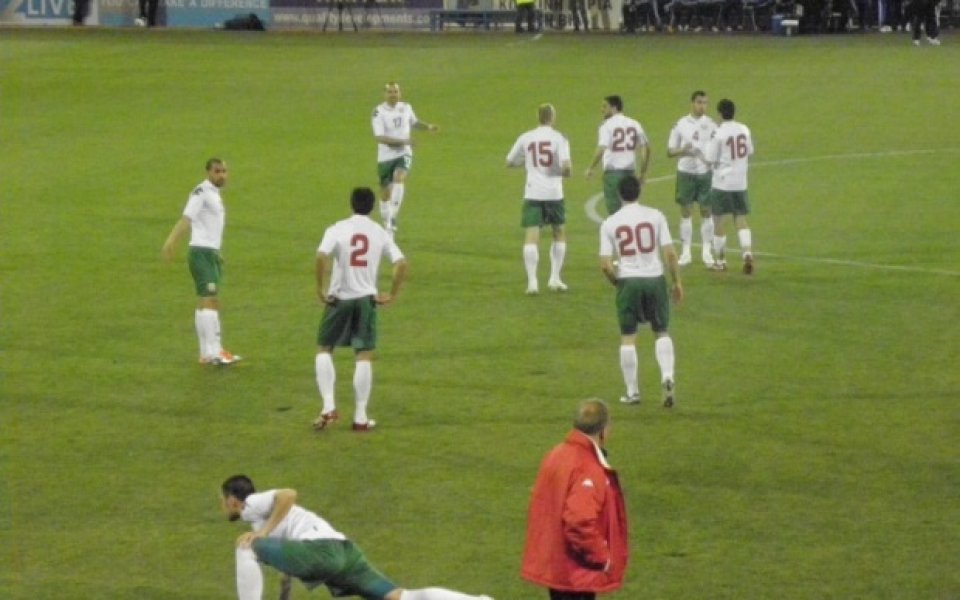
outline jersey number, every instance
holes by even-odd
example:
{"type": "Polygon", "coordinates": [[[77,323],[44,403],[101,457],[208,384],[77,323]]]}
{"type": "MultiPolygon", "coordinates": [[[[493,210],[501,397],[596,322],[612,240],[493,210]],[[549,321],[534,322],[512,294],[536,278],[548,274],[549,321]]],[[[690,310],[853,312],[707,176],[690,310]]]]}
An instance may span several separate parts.
{"type": "Polygon", "coordinates": [[[636,148],[638,139],[638,131],[634,128],[616,128],[613,132],[613,142],[611,149],[616,152],[631,151],[636,148]]]}
{"type": "Polygon", "coordinates": [[[655,231],[652,225],[646,222],[638,223],[633,229],[626,225],[622,225],[616,228],[615,233],[618,243],[619,254],[621,257],[626,256],[633,256],[637,254],[647,254],[653,252],[656,248],[656,240],[655,231]]]}
{"type": "Polygon", "coordinates": [[[740,133],[736,138],[732,137],[727,138],[725,142],[726,145],[730,151],[731,160],[737,159],[741,159],[747,156],[748,152],[746,135],[740,133]]]}
{"type": "Polygon", "coordinates": [[[350,245],[351,249],[349,265],[352,267],[366,267],[368,264],[366,256],[369,249],[369,240],[366,235],[360,234],[354,234],[351,239],[350,245]]]}
{"type": "Polygon", "coordinates": [[[530,155],[533,163],[542,167],[551,167],[554,163],[554,153],[549,141],[541,141],[536,143],[532,142],[525,148],[530,155]]]}

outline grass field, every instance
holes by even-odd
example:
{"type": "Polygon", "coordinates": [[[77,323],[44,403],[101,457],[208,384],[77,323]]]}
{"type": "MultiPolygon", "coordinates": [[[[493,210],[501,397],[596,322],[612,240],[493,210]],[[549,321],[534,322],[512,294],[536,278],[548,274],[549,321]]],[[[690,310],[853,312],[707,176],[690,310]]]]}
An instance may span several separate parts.
{"type": "MultiPolygon", "coordinates": [[[[566,433],[576,401],[594,395],[614,402],[610,460],[621,470],[631,519],[632,560],[621,599],[960,599],[960,368],[960,275],[958,239],[960,40],[948,33],[941,48],[911,48],[904,36],[767,37],[651,36],[644,38],[487,35],[233,35],[212,32],[3,30],[0,39],[0,268],[2,275],[0,426],[0,597],[14,599],[225,599],[234,597],[232,542],[243,528],[225,523],[218,507],[218,483],[242,471],[264,487],[288,487],[363,547],[373,562],[404,586],[441,585],[510,600],[547,597],[518,578],[528,494],[541,456],[566,433]],[[750,188],[757,275],[684,269],[687,302],[674,311],[671,327],[677,350],[678,408],[659,409],[652,337],[639,346],[643,406],[622,407],[612,291],[598,270],[596,228],[582,208],[600,185],[581,176],[594,149],[601,97],[618,92],[652,138],[654,158],[645,200],[663,209],[677,229],[665,136],[696,88],[734,99],[757,144],[750,188]],[[312,369],[318,310],[312,286],[313,257],[325,226],[347,215],[350,187],[376,184],[369,116],[387,79],[397,79],[421,118],[442,125],[439,134],[420,136],[398,240],[411,262],[411,279],[397,303],[383,311],[371,412],[382,426],[371,435],[354,435],[345,427],[316,436],[308,426],[320,406],[312,369]],[[524,297],[519,206],[523,174],[503,169],[503,156],[545,100],[559,107],[558,127],[571,140],[575,176],[566,183],[570,240],[565,277],[570,293],[524,297]],[[238,368],[218,370],[197,366],[191,284],[182,259],[164,265],[158,252],[211,155],[230,162],[222,319],[225,346],[247,358],[238,368]]],[[[340,408],[351,413],[351,356],[336,355],[340,408]]],[[[327,596],[296,587],[294,598],[327,596]]]]}

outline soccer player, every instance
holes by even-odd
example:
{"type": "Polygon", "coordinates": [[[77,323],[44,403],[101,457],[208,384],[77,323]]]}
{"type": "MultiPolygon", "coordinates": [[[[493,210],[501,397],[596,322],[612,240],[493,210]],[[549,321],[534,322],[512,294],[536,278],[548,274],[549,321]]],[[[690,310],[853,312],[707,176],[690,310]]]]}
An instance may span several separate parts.
{"type": "Polygon", "coordinates": [[[725,224],[732,219],[737,231],[743,262],[743,272],[749,276],[754,270],[754,259],[752,253],[752,236],[746,218],[750,211],[747,189],[748,158],[755,150],[750,130],[747,126],[734,120],[735,106],[731,100],[723,98],[716,107],[723,120],[715,133],[707,152],[707,161],[713,166],[711,203],[714,225],[714,237],[713,241],[714,269],[722,271],[727,269],[725,254],[726,241],[725,224]]]}
{"type": "Polygon", "coordinates": [[[369,418],[366,411],[372,387],[372,359],[377,339],[377,305],[388,305],[395,299],[406,276],[407,266],[406,259],[387,231],[368,217],[377,199],[370,188],[355,188],[351,196],[352,217],[339,221],[326,230],[318,249],[315,266],[316,292],[321,303],[325,306],[318,334],[318,351],[315,361],[316,378],[323,403],[322,411],[312,425],[319,432],[339,420],[335,402],[335,370],[331,354],[336,346],[352,346],[355,352],[355,369],[353,381],[355,397],[354,431],[370,431],[377,423],[369,418]],[[379,294],[376,287],[379,264],[384,255],[393,263],[391,288],[388,294],[379,294]],[[332,274],[328,282],[325,276],[329,269],[332,274]]]}
{"type": "Polygon", "coordinates": [[[207,178],[192,190],[182,216],[172,229],[162,248],[162,256],[168,262],[172,259],[174,248],[187,231],[191,232],[188,254],[188,262],[198,298],[198,303],[195,312],[195,325],[198,338],[201,364],[230,365],[242,359],[224,349],[221,344],[220,305],[218,297],[223,267],[223,262],[220,253],[225,222],[225,210],[220,191],[227,183],[227,164],[219,158],[210,158],[206,164],[207,178]]]}
{"type": "Polygon", "coordinates": [[[556,119],[556,109],[550,104],[541,104],[538,109],[539,126],[520,135],[506,156],[506,167],[526,167],[526,179],[521,224],[525,229],[523,257],[528,282],[526,292],[529,296],[539,294],[538,272],[540,228],[547,226],[552,228],[553,240],[550,250],[550,274],[548,285],[549,290],[563,292],[569,288],[560,278],[566,250],[565,213],[562,178],[570,176],[572,167],[568,140],[553,127],[556,119]]]}
{"type": "Polygon", "coordinates": [[[411,105],[400,100],[401,96],[400,85],[395,82],[388,82],[384,87],[385,101],[374,109],[372,117],[373,134],[378,144],[378,173],[381,189],[381,198],[380,211],[382,223],[391,235],[397,230],[397,217],[404,198],[405,182],[412,165],[414,141],[411,136],[412,128],[434,132],[439,130],[439,126],[418,120],[411,105]]]}
{"type": "Polygon", "coordinates": [[[713,266],[711,246],[714,233],[710,205],[711,174],[710,167],[705,158],[705,153],[717,125],[706,113],[708,103],[707,94],[699,89],[691,95],[691,110],[689,114],[679,119],[670,132],[667,151],[668,158],[678,157],[676,183],[676,201],[681,210],[680,235],[682,249],[679,260],[681,266],[692,263],[691,252],[693,232],[692,205],[698,204],[701,218],[702,260],[707,267],[713,266]]]}
{"type": "Polygon", "coordinates": [[[655,337],[655,357],[660,369],[664,406],[670,409],[674,404],[675,379],[674,374],[675,359],[674,346],[668,331],[670,312],[669,295],[678,303],[684,298],[679,272],[678,261],[666,218],[661,211],[638,203],[641,185],[634,176],[627,176],[618,184],[623,206],[618,212],[603,221],[600,231],[600,262],[603,273],[616,288],[616,308],[621,333],[620,364],[627,394],[619,400],[627,405],[640,403],[637,367],[636,337],[639,324],[649,323],[655,337]],[[671,280],[671,294],[668,293],[664,269],[664,260],[671,280]]]}
{"type": "Polygon", "coordinates": [[[622,98],[615,94],[604,98],[601,107],[604,122],[599,126],[598,146],[592,161],[586,172],[586,178],[592,177],[595,168],[602,161],[604,174],[603,179],[604,197],[608,214],[612,214],[621,207],[617,187],[619,182],[625,175],[636,175],[643,183],[648,167],[650,158],[648,138],[639,122],[622,114],[623,108],[622,98]]]}
{"type": "Polygon", "coordinates": [[[410,590],[399,588],[368,562],[360,548],[316,514],[297,505],[297,492],[292,489],[275,489],[257,493],[252,481],[243,474],[227,478],[221,486],[223,510],[230,522],[240,520],[251,524],[253,531],[239,536],[236,545],[236,579],[238,600],[261,600],[263,591],[263,576],[260,563],[271,566],[284,574],[283,599],[289,594],[289,578],[294,577],[301,580],[309,590],[325,584],[334,597],[359,596],[367,600],[494,600],[488,596],[474,596],[441,588],[410,590]]]}

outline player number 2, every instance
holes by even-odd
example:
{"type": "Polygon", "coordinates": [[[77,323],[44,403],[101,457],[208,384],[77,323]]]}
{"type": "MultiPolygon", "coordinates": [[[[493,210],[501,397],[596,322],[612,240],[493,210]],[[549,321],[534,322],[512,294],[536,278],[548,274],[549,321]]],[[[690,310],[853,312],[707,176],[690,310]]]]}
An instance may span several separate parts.
{"type": "Polygon", "coordinates": [[[541,141],[539,142],[532,142],[527,146],[526,151],[531,154],[531,159],[533,163],[542,167],[551,167],[554,163],[554,154],[551,145],[549,141],[541,141]]]}
{"type": "Polygon", "coordinates": [[[618,242],[619,254],[621,257],[628,256],[633,256],[637,254],[647,254],[653,252],[656,248],[656,240],[655,231],[652,225],[646,222],[642,222],[632,228],[626,225],[622,225],[616,228],[615,233],[618,242]]]}
{"type": "Polygon", "coordinates": [[[627,151],[632,151],[637,147],[638,133],[635,128],[616,128],[613,132],[613,141],[611,149],[618,152],[627,151]]]}
{"type": "Polygon", "coordinates": [[[730,152],[731,159],[741,159],[747,156],[748,152],[746,136],[744,134],[740,134],[735,137],[728,137],[725,142],[730,152]]]}
{"type": "Polygon", "coordinates": [[[349,265],[352,267],[366,267],[368,264],[366,256],[369,249],[369,240],[365,234],[354,234],[351,239],[350,245],[351,249],[349,265]]]}

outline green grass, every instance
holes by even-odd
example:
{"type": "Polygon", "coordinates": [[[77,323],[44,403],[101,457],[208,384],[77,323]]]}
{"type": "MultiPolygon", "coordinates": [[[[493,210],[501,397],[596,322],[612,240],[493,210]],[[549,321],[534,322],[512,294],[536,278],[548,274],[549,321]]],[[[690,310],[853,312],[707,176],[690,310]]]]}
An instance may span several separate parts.
{"type": "MultiPolygon", "coordinates": [[[[652,177],[670,176],[675,165],[665,158],[665,137],[695,88],[734,99],[758,146],[751,177],[752,225],[759,269],[755,278],[685,269],[686,303],[674,312],[671,329],[677,347],[679,406],[670,414],[659,409],[651,337],[640,338],[642,407],[613,406],[612,461],[622,472],[631,520],[632,559],[622,599],[954,599],[960,597],[960,462],[957,457],[960,317],[956,202],[960,73],[957,39],[947,34],[942,48],[911,48],[904,36],[761,37],[747,36],[546,37],[536,42],[509,35],[231,35],[218,32],[7,30],[0,39],[0,271],[2,278],[0,413],[0,587],[3,598],[233,598],[232,541],[243,529],[224,523],[217,504],[218,485],[227,475],[245,471],[262,487],[295,486],[306,504],[356,540],[385,572],[405,586],[442,585],[511,600],[546,597],[517,577],[529,489],[542,454],[565,435],[575,401],[592,395],[615,401],[621,389],[611,291],[596,267],[596,228],[580,207],[600,186],[581,175],[594,149],[601,96],[618,92],[653,140],[652,177]],[[312,365],[319,310],[313,297],[312,258],[325,226],[346,215],[350,187],[376,184],[369,115],[388,79],[397,79],[420,116],[443,130],[419,139],[399,240],[411,263],[411,280],[397,303],[383,311],[371,411],[383,429],[362,437],[340,428],[318,437],[308,427],[319,406],[312,365]],[[566,272],[570,294],[524,297],[518,221],[522,173],[504,170],[502,158],[542,101],[554,102],[573,150],[575,176],[566,183],[570,242],[566,272]],[[197,366],[190,280],[182,260],[163,265],[159,248],[211,155],[224,156],[230,164],[223,321],[225,344],[248,359],[233,370],[208,370],[197,366]]],[[[649,185],[644,196],[677,223],[670,179],[649,185]]],[[[339,402],[350,413],[351,356],[337,354],[339,402]]]]}

